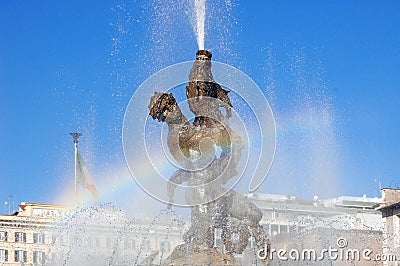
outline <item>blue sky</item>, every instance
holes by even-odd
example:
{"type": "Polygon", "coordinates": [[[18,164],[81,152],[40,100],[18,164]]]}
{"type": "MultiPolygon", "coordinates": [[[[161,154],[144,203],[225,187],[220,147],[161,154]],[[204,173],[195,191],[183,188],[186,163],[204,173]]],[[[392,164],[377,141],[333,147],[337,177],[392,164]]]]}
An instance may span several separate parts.
{"type": "MultiPolygon", "coordinates": [[[[208,0],[205,47],[213,52],[213,59],[230,64],[242,70],[255,80],[270,102],[277,120],[278,138],[277,157],[267,181],[260,190],[266,193],[293,194],[308,198],[317,194],[327,197],[345,195],[363,196],[378,196],[379,181],[383,187],[400,187],[400,141],[399,137],[400,111],[400,21],[398,17],[399,1],[267,1],[231,1],[231,7],[208,0]]],[[[69,132],[78,130],[84,133],[80,143],[81,152],[94,176],[101,180],[99,186],[108,182],[116,187],[113,193],[125,198],[138,189],[134,182],[117,185],[126,175],[121,142],[121,131],[124,111],[134,90],[149,76],[165,66],[192,59],[197,49],[196,40],[180,4],[170,4],[165,0],[155,4],[148,1],[98,1],[94,4],[86,1],[2,1],[0,5],[0,125],[1,150],[0,157],[0,200],[7,200],[8,195],[14,195],[15,201],[58,202],[60,194],[72,185],[73,145],[69,132]]]]}

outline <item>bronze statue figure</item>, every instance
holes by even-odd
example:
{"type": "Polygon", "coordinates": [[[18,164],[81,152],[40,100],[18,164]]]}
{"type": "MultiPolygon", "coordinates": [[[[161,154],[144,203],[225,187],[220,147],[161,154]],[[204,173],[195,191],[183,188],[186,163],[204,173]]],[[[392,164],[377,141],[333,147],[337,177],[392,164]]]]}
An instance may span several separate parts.
{"type": "MultiPolygon", "coordinates": [[[[201,265],[206,262],[217,263],[213,260],[221,259],[221,253],[215,249],[216,228],[222,229],[221,237],[225,248],[224,260],[218,265],[238,265],[234,258],[234,254],[242,254],[248,245],[250,236],[254,238],[255,242],[259,248],[269,247],[269,241],[262,227],[259,223],[262,217],[261,211],[243,195],[231,190],[224,188],[224,184],[237,175],[237,168],[244,145],[241,136],[230,128],[228,120],[231,116],[232,105],[227,91],[215,82],[211,70],[211,52],[204,50],[199,50],[196,54],[196,59],[190,72],[186,93],[190,110],[195,116],[192,125],[182,112],[172,94],[154,92],[154,96],[150,99],[149,114],[152,118],[162,122],[166,122],[168,126],[168,147],[174,159],[182,165],[184,169],[179,169],[170,177],[167,189],[170,202],[173,202],[175,187],[187,181],[186,201],[191,206],[191,226],[184,236],[184,244],[176,247],[171,255],[166,261],[166,265],[182,265],[187,259],[191,265],[201,265]],[[216,153],[216,147],[220,148],[221,154],[216,153]],[[202,185],[213,183],[205,189],[202,185]],[[205,204],[196,204],[203,201],[205,204]]],[[[266,264],[268,260],[260,262],[266,264]]]]}

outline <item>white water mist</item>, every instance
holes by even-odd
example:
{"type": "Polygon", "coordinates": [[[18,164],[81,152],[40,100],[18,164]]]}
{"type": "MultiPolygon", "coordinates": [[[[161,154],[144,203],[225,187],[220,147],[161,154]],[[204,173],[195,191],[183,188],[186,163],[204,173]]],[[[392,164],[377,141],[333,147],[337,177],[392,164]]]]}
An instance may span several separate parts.
{"type": "Polygon", "coordinates": [[[199,50],[204,50],[205,27],[205,15],[206,13],[205,0],[193,0],[194,2],[195,16],[196,14],[195,21],[194,29],[198,45],[199,50]]]}

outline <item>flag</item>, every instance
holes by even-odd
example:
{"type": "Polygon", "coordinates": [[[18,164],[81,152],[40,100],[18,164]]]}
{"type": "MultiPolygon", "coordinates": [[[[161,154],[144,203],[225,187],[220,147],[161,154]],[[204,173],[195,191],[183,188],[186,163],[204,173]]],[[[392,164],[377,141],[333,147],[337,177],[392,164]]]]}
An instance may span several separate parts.
{"type": "Polygon", "coordinates": [[[97,190],[93,180],[93,178],[84,162],[84,161],[79,152],[78,150],[77,155],[77,183],[81,185],[90,191],[95,201],[98,202],[99,198],[97,190]]]}

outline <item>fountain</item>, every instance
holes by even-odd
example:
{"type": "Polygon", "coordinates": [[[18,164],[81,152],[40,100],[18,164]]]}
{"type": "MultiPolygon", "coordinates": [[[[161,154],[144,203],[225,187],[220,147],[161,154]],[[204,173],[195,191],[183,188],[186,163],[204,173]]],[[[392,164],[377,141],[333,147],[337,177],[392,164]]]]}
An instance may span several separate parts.
{"type": "MultiPolygon", "coordinates": [[[[242,195],[232,190],[224,188],[224,185],[238,173],[236,169],[241,157],[241,152],[244,146],[241,136],[231,128],[228,121],[231,116],[232,105],[228,95],[229,91],[222,88],[219,84],[215,82],[211,70],[211,60],[212,54],[206,50],[199,50],[189,75],[189,82],[186,88],[186,94],[190,111],[195,114],[194,122],[190,123],[183,113],[172,94],[155,92],[149,103],[149,114],[152,118],[162,122],[166,122],[168,126],[168,147],[175,160],[181,164],[182,168],[177,170],[170,178],[168,184],[168,192],[170,205],[174,202],[174,189],[185,181],[189,184],[186,193],[186,202],[191,208],[191,226],[184,236],[184,243],[176,247],[169,258],[163,263],[166,265],[241,265],[234,258],[234,254],[242,254],[248,245],[250,236],[254,238],[259,249],[268,254],[269,250],[269,241],[262,227],[259,223],[262,217],[261,211],[242,195]],[[223,251],[215,248],[216,230],[221,228],[221,236],[224,247],[223,251]],[[220,148],[220,155],[215,151],[220,148]]],[[[258,262],[266,264],[269,256],[264,256],[266,260],[258,262]]]]}
{"type": "Polygon", "coordinates": [[[162,245],[160,249],[156,250],[156,243],[171,243],[172,240],[183,234],[183,230],[188,227],[173,210],[162,210],[151,219],[148,217],[134,218],[130,218],[125,215],[123,211],[109,205],[109,204],[93,207],[80,206],[64,212],[60,218],[58,223],[53,226],[52,230],[51,247],[49,251],[49,255],[46,259],[46,265],[138,265],[149,265],[157,258],[160,263],[170,254],[169,244],[162,245]]]}
{"type": "MultiPolygon", "coordinates": [[[[204,49],[206,4],[204,0],[194,0],[194,13],[193,26],[199,49],[190,71],[186,88],[187,101],[189,109],[194,115],[193,121],[187,118],[172,93],[156,92],[152,96],[148,105],[150,117],[168,125],[167,143],[168,149],[174,159],[179,165],[179,169],[172,174],[162,189],[166,191],[167,199],[160,197],[162,201],[169,203],[168,208],[162,211],[152,220],[143,222],[127,219],[120,212],[113,208],[77,208],[65,217],[55,231],[52,265],[221,265],[243,265],[238,256],[248,251],[250,240],[256,243],[244,264],[268,265],[269,240],[260,222],[262,218],[262,212],[243,195],[231,189],[237,181],[230,182],[244,173],[238,169],[242,158],[246,150],[246,142],[249,136],[243,136],[242,132],[233,127],[230,119],[234,115],[235,107],[229,96],[230,92],[215,81],[211,68],[212,53],[204,49]],[[182,230],[183,243],[175,244],[169,253],[158,247],[148,248],[149,236],[157,225],[163,233],[160,240],[167,240],[174,226],[182,230]],[[184,226],[172,209],[173,204],[184,205],[176,197],[176,191],[183,183],[187,183],[185,195],[186,206],[190,206],[191,214],[190,226],[184,226]],[[160,221],[162,216],[174,217],[163,228],[160,221]],[[218,240],[222,241],[222,246],[217,244],[218,240]],[[98,239],[100,234],[104,239],[98,239]]],[[[131,139],[138,143],[133,135],[126,134],[125,127],[136,132],[134,125],[142,125],[147,122],[143,118],[146,109],[142,105],[130,104],[124,118],[130,121],[124,128],[124,150],[126,159],[130,169],[135,178],[145,178],[149,167],[143,160],[143,153],[126,140],[131,139]],[[141,166],[129,165],[133,161],[141,166]],[[136,175],[133,170],[140,171],[136,175]]],[[[136,98],[142,102],[149,98],[139,94],[144,91],[138,88],[136,98]]],[[[147,185],[137,180],[140,186],[150,194],[159,194],[147,191],[147,185]]],[[[262,105],[254,104],[255,108],[269,109],[262,105]]],[[[255,182],[252,192],[258,187],[260,182],[255,182]]],[[[268,170],[270,165],[266,160],[262,160],[265,164],[268,170]]],[[[266,127],[265,120],[260,119],[262,125],[266,127]]],[[[172,88],[166,84],[164,90],[172,88]]],[[[249,87],[254,84],[243,82],[249,87]]],[[[264,173],[258,175],[265,177],[264,173]]]]}

